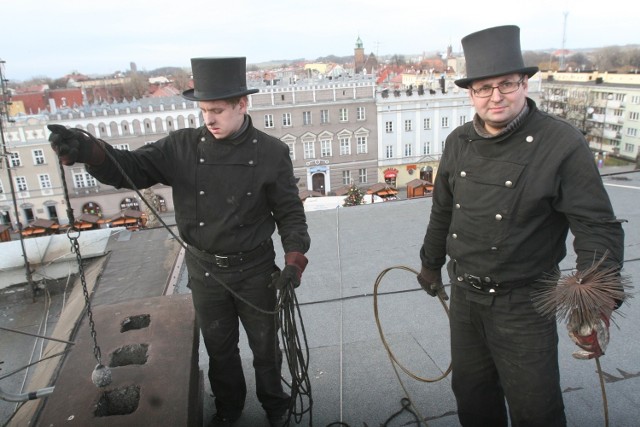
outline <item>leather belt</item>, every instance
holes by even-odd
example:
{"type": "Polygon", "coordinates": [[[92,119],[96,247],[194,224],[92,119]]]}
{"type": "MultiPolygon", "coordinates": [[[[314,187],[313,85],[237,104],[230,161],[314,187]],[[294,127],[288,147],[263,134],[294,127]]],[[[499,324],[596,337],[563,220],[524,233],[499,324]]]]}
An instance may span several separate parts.
{"type": "Polygon", "coordinates": [[[491,294],[495,294],[499,291],[505,291],[526,285],[534,282],[538,279],[529,279],[517,281],[505,282],[499,283],[488,277],[482,277],[466,273],[457,277],[458,281],[466,283],[474,288],[491,294]]]}
{"type": "Polygon", "coordinates": [[[218,268],[227,268],[244,264],[259,258],[261,256],[269,251],[271,239],[267,239],[258,246],[250,251],[226,254],[213,254],[205,251],[199,250],[198,251],[202,257],[214,263],[218,268]]]}
{"type": "Polygon", "coordinates": [[[476,289],[484,291],[491,293],[495,293],[500,285],[499,283],[495,282],[489,277],[481,278],[481,277],[465,273],[463,276],[458,278],[458,280],[463,279],[461,280],[470,285],[476,289]]]}

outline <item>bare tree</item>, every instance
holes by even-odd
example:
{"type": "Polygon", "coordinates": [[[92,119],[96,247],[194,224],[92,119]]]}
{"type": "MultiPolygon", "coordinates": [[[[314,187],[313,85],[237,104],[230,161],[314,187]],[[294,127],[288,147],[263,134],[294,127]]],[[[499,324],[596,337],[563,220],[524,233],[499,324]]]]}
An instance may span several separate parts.
{"type": "Polygon", "coordinates": [[[132,72],[127,83],[124,84],[124,96],[130,99],[135,97],[135,98],[139,99],[143,97],[147,94],[149,85],[148,78],[144,75],[140,73],[136,72],[132,72]]]}
{"type": "Polygon", "coordinates": [[[174,72],[172,76],[173,84],[176,89],[183,91],[189,89],[189,84],[191,76],[183,68],[174,72]]]}

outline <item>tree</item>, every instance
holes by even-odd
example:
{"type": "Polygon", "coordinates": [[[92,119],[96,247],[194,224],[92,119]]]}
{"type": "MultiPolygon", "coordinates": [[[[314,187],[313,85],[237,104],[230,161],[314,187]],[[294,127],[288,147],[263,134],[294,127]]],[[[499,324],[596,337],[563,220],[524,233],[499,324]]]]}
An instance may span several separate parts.
{"type": "Polygon", "coordinates": [[[185,70],[181,69],[175,71],[172,76],[173,84],[176,89],[183,91],[189,89],[190,75],[185,70]]]}
{"type": "Polygon", "coordinates": [[[124,85],[124,93],[126,98],[130,99],[134,98],[139,99],[143,98],[143,96],[147,94],[149,85],[148,78],[144,75],[140,73],[136,72],[132,72],[129,77],[129,81],[124,85]]]}
{"type": "Polygon", "coordinates": [[[362,190],[354,184],[352,184],[349,189],[343,205],[344,207],[360,205],[364,203],[364,194],[362,190]]]}

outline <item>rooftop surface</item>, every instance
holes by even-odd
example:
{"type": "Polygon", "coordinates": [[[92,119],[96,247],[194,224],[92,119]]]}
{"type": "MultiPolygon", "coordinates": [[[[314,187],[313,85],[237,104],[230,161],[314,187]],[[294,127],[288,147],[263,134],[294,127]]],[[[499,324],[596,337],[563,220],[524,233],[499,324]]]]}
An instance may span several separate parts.
{"type": "MultiPolygon", "coordinates": [[[[433,379],[440,376],[448,367],[450,358],[447,314],[439,302],[420,289],[412,272],[393,267],[404,266],[418,271],[420,264],[418,254],[426,228],[431,204],[430,197],[308,212],[307,216],[312,241],[302,285],[296,291],[309,350],[309,374],[313,400],[312,411],[301,418],[300,425],[328,426],[334,422],[352,426],[403,425],[426,425],[438,427],[459,425],[449,376],[437,382],[416,381],[400,370],[395,371],[385,345],[392,351],[398,361],[417,376],[433,379]],[[402,408],[407,393],[419,414],[415,416],[402,408]]],[[[109,251],[93,297],[93,306],[161,295],[169,282],[169,292],[187,293],[185,269],[172,269],[179,249],[171,235],[163,228],[132,232],[120,231],[112,235],[107,246],[109,251]],[[174,281],[166,281],[173,271],[174,281]]],[[[618,427],[637,426],[640,414],[640,303],[636,297],[623,306],[612,327],[610,345],[601,363],[605,385],[609,424],[618,427]]],[[[575,360],[570,354],[576,349],[566,334],[564,324],[559,324],[559,358],[568,426],[605,426],[603,399],[595,362],[575,360]]],[[[628,220],[623,225],[626,234],[624,275],[640,278],[640,173],[609,174],[630,171],[629,167],[603,170],[604,180],[618,218],[628,220]]],[[[51,296],[49,305],[42,294],[34,300],[3,296],[0,326],[49,335],[60,315],[63,292],[51,296]],[[50,325],[43,332],[42,324],[50,325]]],[[[0,376],[24,364],[31,354],[38,351],[40,340],[0,330],[0,376]]],[[[251,355],[243,333],[240,348],[248,384],[247,404],[237,426],[268,426],[267,420],[256,398],[251,355]]],[[[2,379],[0,385],[4,391],[29,390],[21,374],[2,379]]],[[[208,422],[215,412],[209,386],[205,380],[204,421],[208,422]]],[[[0,401],[0,421],[6,423],[14,409],[15,403],[0,401]]],[[[575,254],[570,250],[560,269],[568,273],[574,265],[575,254]]],[[[200,345],[200,367],[206,376],[208,356],[200,345]]],[[[277,236],[278,261],[282,260],[282,251],[277,236]]],[[[96,325],[99,340],[101,325],[96,325]]],[[[15,417],[11,425],[20,425],[15,417]]]]}

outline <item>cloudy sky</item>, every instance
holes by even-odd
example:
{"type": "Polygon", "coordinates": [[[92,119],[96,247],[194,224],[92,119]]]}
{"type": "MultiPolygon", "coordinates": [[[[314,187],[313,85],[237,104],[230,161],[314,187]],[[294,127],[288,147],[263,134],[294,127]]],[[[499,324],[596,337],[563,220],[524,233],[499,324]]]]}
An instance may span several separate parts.
{"type": "Polygon", "coordinates": [[[4,61],[4,77],[13,80],[25,80],[38,76],[57,78],[74,71],[90,75],[129,70],[131,61],[136,63],[138,70],[151,70],[165,66],[189,67],[191,56],[246,56],[248,63],[304,58],[312,60],[327,55],[352,56],[356,38],[360,36],[367,54],[387,55],[398,54],[409,55],[442,51],[451,43],[455,52],[461,50],[460,39],[468,33],[496,25],[515,24],[521,27],[522,50],[559,49],[563,43],[568,50],[640,43],[636,0],[538,0],[529,2],[460,0],[448,1],[404,0],[271,0],[185,0],[169,2],[152,2],[145,0],[11,0],[0,3],[0,59],[4,61]]]}

